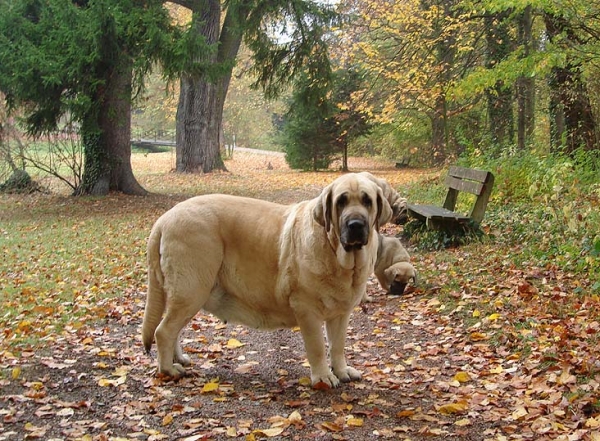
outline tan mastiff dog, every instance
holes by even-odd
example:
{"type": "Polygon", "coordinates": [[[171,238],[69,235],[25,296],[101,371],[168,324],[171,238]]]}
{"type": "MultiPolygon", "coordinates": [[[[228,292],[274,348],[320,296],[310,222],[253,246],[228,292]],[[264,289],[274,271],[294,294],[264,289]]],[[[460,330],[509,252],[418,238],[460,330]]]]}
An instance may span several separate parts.
{"type": "Polygon", "coordinates": [[[403,294],[406,287],[410,281],[416,284],[417,278],[417,273],[410,261],[410,256],[397,237],[390,237],[379,234],[379,247],[374,272],[377,279],[383,289],[392,294],[399,295],[403,294]]]}
{"type": "Polygon", "coordinates": [[[142,328],[142,340],[147,351],[156,339],[159,371],[173,377],[182,376],[191,359],[183,353],[178,337],[184,327],[201,308],[226,321],[263,329],[287,328],[299,326],[310,366],[312,384],[324,383],[330,387],[361,378],[360,372],[347,365],[344,352],[346,332],[351,313],[364,294],[368,277],[373,273],[379,243],[377,229],[392,218],[392,210],[380,187],[372,180],[360,174],[346,174],[335,180],[314,199],[287,206],[254,199],[216,194],[195,197],[178,204],[158,219],[151,232],[148,243],[148,292],[142,328]],[[325,322],[330,360],[329,365],[322,327],[325,322]]]}

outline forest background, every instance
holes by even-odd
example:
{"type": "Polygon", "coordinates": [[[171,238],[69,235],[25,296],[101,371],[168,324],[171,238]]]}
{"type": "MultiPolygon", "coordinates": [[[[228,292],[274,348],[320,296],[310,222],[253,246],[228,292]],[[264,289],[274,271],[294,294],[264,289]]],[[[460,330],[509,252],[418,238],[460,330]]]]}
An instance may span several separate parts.
{"type": "MultiPolygon", "coordinates": [[[[587,1],[344,1],[333,5],[341,16],[297,23],[286,31],[298,38],[284,39],[280,20],[305,10],[306,2],[228,2],[221,6],[277,6],[241,49],[232,70],[217,151],[222,160],[213,173],[177,173],[177,148],[158,153],[135,151],[125,156],[141,188],[153,193],[144,199],[106,191],[107,197],[72,198],[67,194],[89,194],[84,173],[102,138],[78,136],[97,100],[106,98],[108,79],[93,75],[106,69],[87,48],[117,48],[80,37],[78,25],[84,23],[95,38],[105,29],[136,37],[126,53],[131,54],[153,39],[134,30],[173,26],[184,36],[195,15],[163,2],[57,1],[3,1],[0,87],[7,99],[2,118],[2,178],[5,190],[14,190],[15,171],[25,170],[39,185],[0,196],[0,243],[4,257],[0,269],[3,313],[0,317],[0,438],[106,439],[112,437],[218,439],[278,436],[334,439],[375,437],[425,439],[437,436],[459,439],[580,439],[597,441],[600,437],[600,344],[600,160],[598,155],[600,27],[598,4],[587,1]],[[466,238],[458,245],[450,238],[422,230],[408,246],[422,283],[403,298],[389,298],[372,282],[368,287],[376,302],[354,316],[352,359],[365,373],[365,380],[336,391],[312,391],[303,382],[303,351],[293,334],[266,338],[236,327],[226,328],[208,316],[198,316],[185,340],[195,355],[192,376],[175,385],[152,378],[153,359],[142,353],[137,334],[145,295],[144,242],[153,220],[176,202],[195,193],[227,192],[287,203],[313,196],[344,169],[371,171],[387,179],[412,202],[442,203],[444,169],[454,163],[493,171],[497,179],[480,235],[466,238]],[[27,48],[44,43],[41,51],[8,53],[19,36],[9,13],[16,4],[37,18],[40,5],[77,6],[59,17],[78,39],[71,43],[46,27],[27,48]],[[256,71],[263,36],[270,36],[269,57],[282,45],[285,62],[261,64],[273,72],[256,71]],[[259,156],[225,148],[232,145],[284,152],[288,165],[276,154],[259,156]],[[285,370],[280,370],[277,349],[291,352],[285,370]],[[306,52],[293,59],[294,42],[306,52]],[[173,390],[183,401],[173,404],[173,390]],[[396,170],[395,162],[411,166],[396,170]]],[[[194,52],[193,40],[184,39],[164,65],[164,53],[144,52],[135,64],[138,81],[122,113],[105,112],[128,130],[124,145],[148,130],[170,132],[177,127],[178,81],[190,66],[175,57],[182,48],[194,52]]],[[[221,78],[222,70],[199,69],[197,77],[221,78]]],[[[111,167],[124,164],[98,155],[96,164],[111,167]]]]}

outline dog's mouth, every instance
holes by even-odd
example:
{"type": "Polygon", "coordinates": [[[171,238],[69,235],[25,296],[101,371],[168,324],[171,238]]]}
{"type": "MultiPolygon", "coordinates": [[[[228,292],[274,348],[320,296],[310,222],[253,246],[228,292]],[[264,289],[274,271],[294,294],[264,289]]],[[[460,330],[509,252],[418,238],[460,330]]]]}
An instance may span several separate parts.
{"type": "Polygon", "coordinates": [[[407,283],[405,283],[399,282],[394,280],[391,285],[390,288],[390,294],[395,295],[402,295],[406,289],[407,283]]]}
{"type": "Polygon", "coordinates": [[[361,242],[357,243],[347,244],[342,244],[343,247],[346,252],[359,251],[364,245],[366,245],[361,242]]]}

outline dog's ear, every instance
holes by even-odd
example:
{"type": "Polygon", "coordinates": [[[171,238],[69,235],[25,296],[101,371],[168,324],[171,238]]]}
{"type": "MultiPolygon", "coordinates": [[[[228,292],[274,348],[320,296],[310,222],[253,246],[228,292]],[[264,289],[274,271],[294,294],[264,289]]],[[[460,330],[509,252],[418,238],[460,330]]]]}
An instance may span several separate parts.
{"type": "Polygon", "coordinates": [[[395,279],[396,275],[396,271],[394,267],[393,266],[384,270],[384,274],[386,285],[384,288],[388,291],[389,291],[391,286],[395,279]]]}
{"type": "Polygon", "coordinates": [[[388,200],[384,197],[382,189],[377,185],[377,209],[376,228],[378,231],[380,227],[391,221],[393,214],[393,212],[388,200]]]}
{"type": "Polygon", "coordinates": [[[313,210],[313,217],[320,225],[325,227],[326,231],[329,232],[331,226],[332,216],[332,185],[328,185],[322,192],[320,196],[318,201],[313,210]]]}

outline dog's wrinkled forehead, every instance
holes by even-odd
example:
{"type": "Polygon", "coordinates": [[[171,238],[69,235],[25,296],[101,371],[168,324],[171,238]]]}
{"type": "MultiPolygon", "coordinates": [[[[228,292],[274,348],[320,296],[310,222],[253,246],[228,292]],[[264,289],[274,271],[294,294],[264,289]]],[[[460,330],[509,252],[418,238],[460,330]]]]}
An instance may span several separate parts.
{"type": "Polygon", "coordinates": [[[353,175],[347,175],[343,179],[339,179],[333,189],[333,203],[337,209],[342,209],[349,205],[360,206],[370,209],[376,203],[377,195],[377,188],[374,183],[359,176],[353,175]]]}

